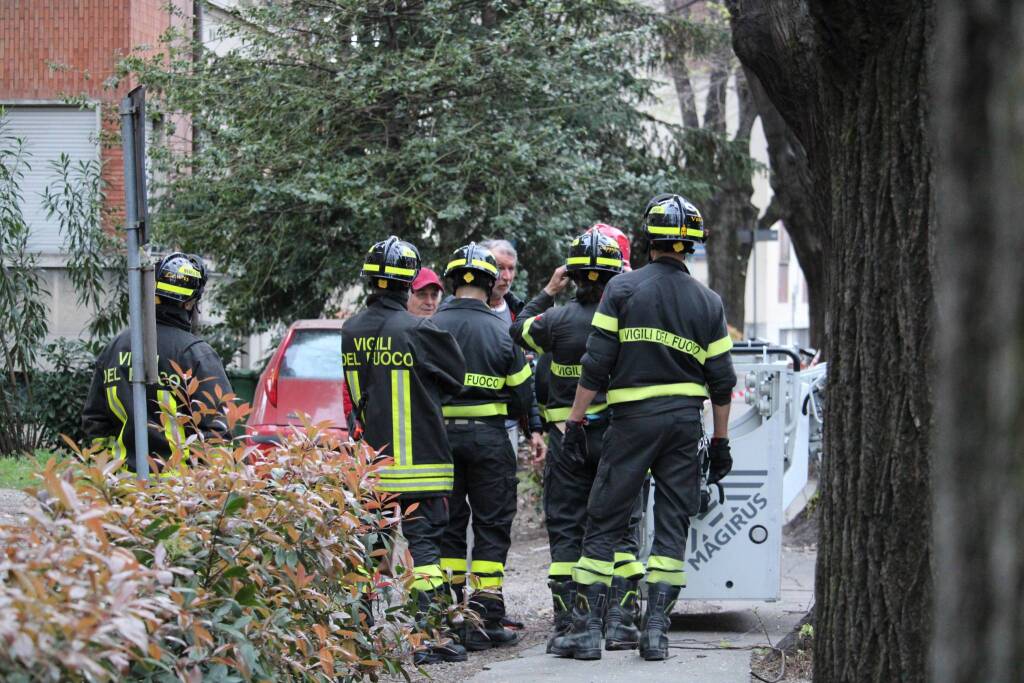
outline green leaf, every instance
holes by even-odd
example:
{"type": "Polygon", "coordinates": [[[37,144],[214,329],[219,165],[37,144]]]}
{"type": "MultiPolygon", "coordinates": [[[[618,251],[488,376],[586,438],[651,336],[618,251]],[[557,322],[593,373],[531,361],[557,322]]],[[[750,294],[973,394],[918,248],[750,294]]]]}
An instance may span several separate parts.
{"type": "Polygon", "coordinates": [[[258,606],[260,603],[256,596],[258,592],[256,586],[252,584],[247,584],[240,589],[234,596],[235,600],[240,604],[246,606],[258,606]]]}
{"type": "Polygon", "coordinates": [[[228,516],[232,515],[242,509],[247,504],[248,500],[245,496],[242,496],[232,491],[229,496],[224,508],[224,514],[228,516]]]}
{"type": "Polygon", "coordinates": [[[181,525],[179,524],[172,524],[165,527],[151,536],[152,540],[160,541],[165,540],[171,536],[180,529],[181,525]]]}
{"type": "Polygon", "coordinates": [[[236,565],[229,568],[221,574],[222,579],[228,579],[241,578],[247,576],[248,572],[244,567],[236,565]]]}

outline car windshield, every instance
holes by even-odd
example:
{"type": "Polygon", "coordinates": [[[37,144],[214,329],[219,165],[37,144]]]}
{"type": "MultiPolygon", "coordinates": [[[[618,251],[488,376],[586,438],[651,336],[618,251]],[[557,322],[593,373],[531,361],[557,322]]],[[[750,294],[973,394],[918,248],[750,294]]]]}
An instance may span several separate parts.
{"type": "Polygon", "coordinates": [[[280,371],[280,377],[287,378],[330,380],[342,380],[341,337],[340,330],[296,330],[285,352],[280,371]]]}

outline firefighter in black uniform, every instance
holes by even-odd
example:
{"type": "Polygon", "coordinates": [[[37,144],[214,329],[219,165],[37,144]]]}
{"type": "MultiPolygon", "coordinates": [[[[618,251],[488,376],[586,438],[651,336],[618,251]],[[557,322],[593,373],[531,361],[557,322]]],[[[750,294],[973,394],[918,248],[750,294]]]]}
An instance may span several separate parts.
{"type": "Polygon", "coordinates": [[[442,540],[442,567],[449,575],[457,596],[461,595],[467,572],[472,593],[470,604],[482,617],[483,629],[468,627],[462,641],[470,651],[515,643],[518,634],[504,627],[505,609],[502,589],[505,564],[511,541],[511,526],[516,510],[516,456],[505,429],[505,420],[527,415],[533,401],[531,371],[522,351],[513,342],[506,323],[486,304],[499,270],[494,256],[487,250],[473,243],[456,250],[446,267],[445,276],[450,282],[455,296],[444,303],[431,320],[455,337],[466,359],[465,387],[461,394],[446,401],[443,410],[455,465],[455,480],[451,503],[451,521],[442,540]],[[472,561],[467,568],[467,523],[471,512],[473,533],[472,561]]]}
{"type": "Polygon", "coordinates": [[[586,453],[585,415],[598,392],[605,390],[613,415],[603,443],[603,454],[588,504],[588,519],[582,554],[572,573],[579,587],[571,632],[555,641],[554,653],[579,659],[601,658],[602,616],[614,570],[614,547],[629,522],[630,510],[649,468],[655,480],[655,536],[647,567],[648,602],[640,639],[640,654],[649,661],[667,658],[669,613],[685,581],[683,560],[690,516],[698,512],[700,500],[699,442],[703,435],[702,414],[704,400],[711,398],[714,432],[709,450],[711,483],[728,474],[732,465],[728,441],[728,423],[731,395],[736,379],[729,352],[733,345],[727,331],[725,313],[720,297],[690,276],[683,257],[706,238],[702,219],[696,207],[679,195],[659,195],[652,199],[645,210],[645,230],[652,262],[640,269],[616,277],[609,283],[594,318],[576,396],[566,426],[562,452],[586,453]]]}
{"type": "MultiPolygon", "coordinates": [[[[452,490],[453,474],[452,456],[441,412],[441,402],[461,391],[465,367],[461,351],[450,334],[437,328],[429,319],[408,314],[406,307],[410,286],[420,267],[420,255],[414,246],[393,236],[372,246],[361,269],[371,289],[366,308],[346,322],[342,330],[343,364],[354,410],[349,424],[358,426],[366,443],[394,461],[380,473],[379,490],[398,494],[403,516],[403,532],[413,559],[415,578],[412,587],[419,616],[423,618],[431,607],[445,602],[446,594],[440,566],[440,540],[448,520],[447,499],[452,490]],[[411,505],[418,504],[415,511],[405,517],[411,505]]],[[[465,649],[454,643],[431,642],[415,656],[416,665],[447,661],[466,661],[465,649]]]]}
{"type": "MultiPolygon", "coordinates": [[[[175,251],[163,258],[155,269],[157,350],[159,380],[157,386],[146,386],[147,404],[147,420],[150,452],[159,459],[158,468],[171,472],[188,459],[186,440],[195,432],[204,440],[227,437],[227,427],[221,414],[205,414],[196,425],[190,421],[181,426],[174,416],[188,413],[190,401],[208,402],[208,397],[230,394],[232,390],[220,358],[209,344],[192,333],[200,302],[207,280],[205,265],[199,257],[175,251]],[[185,396],[186,381],[177,372],[172,363],[187,371],[199,382],[199,390],[192,396],[185,396]]],[[[84,434],[95,443],[99,440],[118,458],[126,459],[129,468],[134,472],[135,460],[126,456],[134,447],[134,423],[132,418],[131,361],[130,333],[126,330],[117,336],[98,357],[89,393],[81,415],[84,434]]]]}
{"type": "MultiPolygon", "coordinates": [[[[549,653],[555,638],[568,630],[575,589],[571,571],[580,557],[586,519],[587,502],[602,453],[601,443],[609,420],[604,394],[599,394],[588,408],[586,430],[588,447],[586,462],[570,461],[561,450],[562,437],[576,391],[592,320],[605,286],[612,277],[623,271],[622,255],[618,244],[594,228],[571,241],[566,264],[555,271],[545,289],[528,303],[511,329],[512,336],[518,343],[541,354],[551,354],[544,414],[548,426],[549,448],[544,471],[544,508],[552,561],[548,576],[554,604],[554,634],[549,641],[549,653]],[[576,285],[575,298],[566,305],[552,308],[555,296],[564,289],[570,278],[576,285]]],[[[640,636],[635,623],[637,584],[645,569],[637,559],[642,496],[637,496],[629,528],[615,546],[615,567],[605,620],[606,649],[635,649],[640,636]]]]}

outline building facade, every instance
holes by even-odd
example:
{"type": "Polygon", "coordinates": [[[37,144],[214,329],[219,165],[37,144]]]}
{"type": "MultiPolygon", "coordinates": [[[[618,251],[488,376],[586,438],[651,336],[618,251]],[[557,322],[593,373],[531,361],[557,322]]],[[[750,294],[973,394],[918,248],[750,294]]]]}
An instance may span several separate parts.
{"type": "MultiPolygon", "coordinates": [[[[191,27],[192,0],[114,0],[3,0],[0,4],[0,105],[5,109],[5,136],[21,138],[27,164],[21,184],[21,210],[29,229],[29,247],[43,268],[50,299],[50,337],[81,336],[92,312],[80,309],[65,270],[66,256],[58,220],[47,216],[41,196],[58,179],[51,165],[64,153],[76,164],[82,161],[100,161],[106,194],[107,230],[118,230],[124,203],[123,170],[116,105],[132,85],[129,81],[112,88],[110,82],[120,58],[133,50],[156,46],[162,33],[172,26],[191,27]]],[[[188,127],[178,121],[174,132],[187,144],[188,127]]]]}

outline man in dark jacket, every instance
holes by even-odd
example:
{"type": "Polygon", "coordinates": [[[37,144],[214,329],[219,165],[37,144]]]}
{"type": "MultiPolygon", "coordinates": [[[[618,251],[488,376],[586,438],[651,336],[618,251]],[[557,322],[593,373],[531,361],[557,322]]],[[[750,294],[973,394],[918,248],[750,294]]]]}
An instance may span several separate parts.
{"type": "MultiPolygon", "coordinates": [[[[566,264],[556,269],[545,289],[525,306],[510,332],[519,344],[540,354],[549,354],[548,385],[544,413],[548,426],[549,447],[544,470],[544,508],[552,561],[549,570],[549,586],[552,592],[554,611],[554,634],[549,641],[549,649],[555,638],[568,630],[576,589],[571,570],[580,558],[586,519],[587,502],[602,454],[602,442],[609,420],[604,394],[597,396],[587,413],[587,459],[583,462],[569,460],[562,451],[562,435],[574,397],[593,317],[606,284],[623,269],[622,254],[616,241],[602,234],[596,226],[570,242],[566,264]],[[576,296],[564,306],[553,307],[555,296],[565,288],[570,279],[576,284],[576,296]]],[[[643,566],[637,559],[642,495],[634,499],[630,526],[615,548],[615,567],[606,617],[606,649],[634,649],[640,634],[634,624],[637,601],[637,582],[643,575],[643,566]]]]}
{"type": "MultiPolygon", "coordinates": [[[[203,439],[227,436],[227,428],[221,414],[203,414],[197,422],[179,423],[176,416],[190,414],[198,401],[220,413],[218,389],[221,397],[232,392],[221,360],[209,344],[193,334],[193,325],[207,280],[205,266],[199,257],[176,252],[162,259],[156,269],[156,325],[159,380],[157,386],[146,386],[148,431],[150,451],[159,461],[158,470],[171,459],[188,461],[186,440],[195,432],[203,439]],[[191,396],[186,395],[187,379],[178,373],[175,365],[200,384],[198,390],[191,396]]],[[[127,456],[134,443],[134,427],[130,384],[131,366],[130,333],[126,330],[117,336],[98,357],[90,389],[82,414],[82,424],[85,435],[94,442],[100,440],[119,458],[125,459],[129,468],[135,471],[135,459],[127,456]]]]}
{"type": "MultiPolygon", "coordinates": [[[[429,319],[411,315],[407,310],[408,291],[420,267],[419,253],[414,246],[393,236],[371,247],[362,270],[372,290],[365,309],[348,320],[342,328],[343,364],[354,410],[349,424],[361,429],[364,441],[394,461],[380,473],[379,490],[398,494],[403,516],[403,532],[412,555],[416,577],[412,587],[422,627],[426,613],[444,601],[443,578],[440,566],[440,540],[448,521],[448,500],[453,484],[452,455],[441,412],[442,402],[461,392],[465,368],[462,352],[450,334],[437,328],[429,319]]],[[[416,664],[466,660],[466,652],[460,645],[429,641],[426,649],[416,653],[416,664]]]]}
{"type": "Polygon", "coordinates": [[[714,431],[709,450],[711,484],[729,473],[732,463],[728,441],[728,423],[732,389],[736,380],[729,352],[732,347],[721,297],[691,277],[683,260],[705,236],[703,221],[696,207],[679,195],[659,195],[650,201],[645,212],[645,229],[652,261],[644,267],[611,279],[594,316],[575,399],[566,423],[563,452],[578,459],[587,455],[586,415],[597,395],[604,391],[613,412],[602,457],[588,503],[588,519],[582,555],[572,572],[579,589],[570,633],[555,640],[553,653],[578,659],[600,659],[604,609],[614,572],[614,546],[629,523],[630,509],[650,470],[655,482],[655,536],[647,566],[648,601],[639,646],[644,659],[661,660],[667,658],[669,614],[686,580],[683,561],[690,517],[699,511],[700,495],[699,443],[703,435],[702,412],[705,400],[711,399],[714,431]]]}
{"type": "Polygon", "coordinates": [[[455,463],[455,483],[451,506],[451,521],[442,540],[442,567],[451,573],[457,595],[468,568],[473,606],[483,617],[484,629],[469,629],[463,643],[471,650],[514,643],[517,635],[502,625],[505,611],[502,589],[506,561],[511,539],[511,526],[516,510],[516,456],[505,430],[505,419],[524,417],[533,401],[531,371],[522,351],[513,343],[506,324],[490,310],[487,300],[498,271],[493,254],[474,243],[458,249],[450,259],[445,274],[456,296],[445,302],[432,319],[442,329],[452,332],[466,359],[465,389],[446,402],[443,410],[455,463]],[[472,563],[467,567],[467,525],[471,513],[473,530],[472,563]]]}

